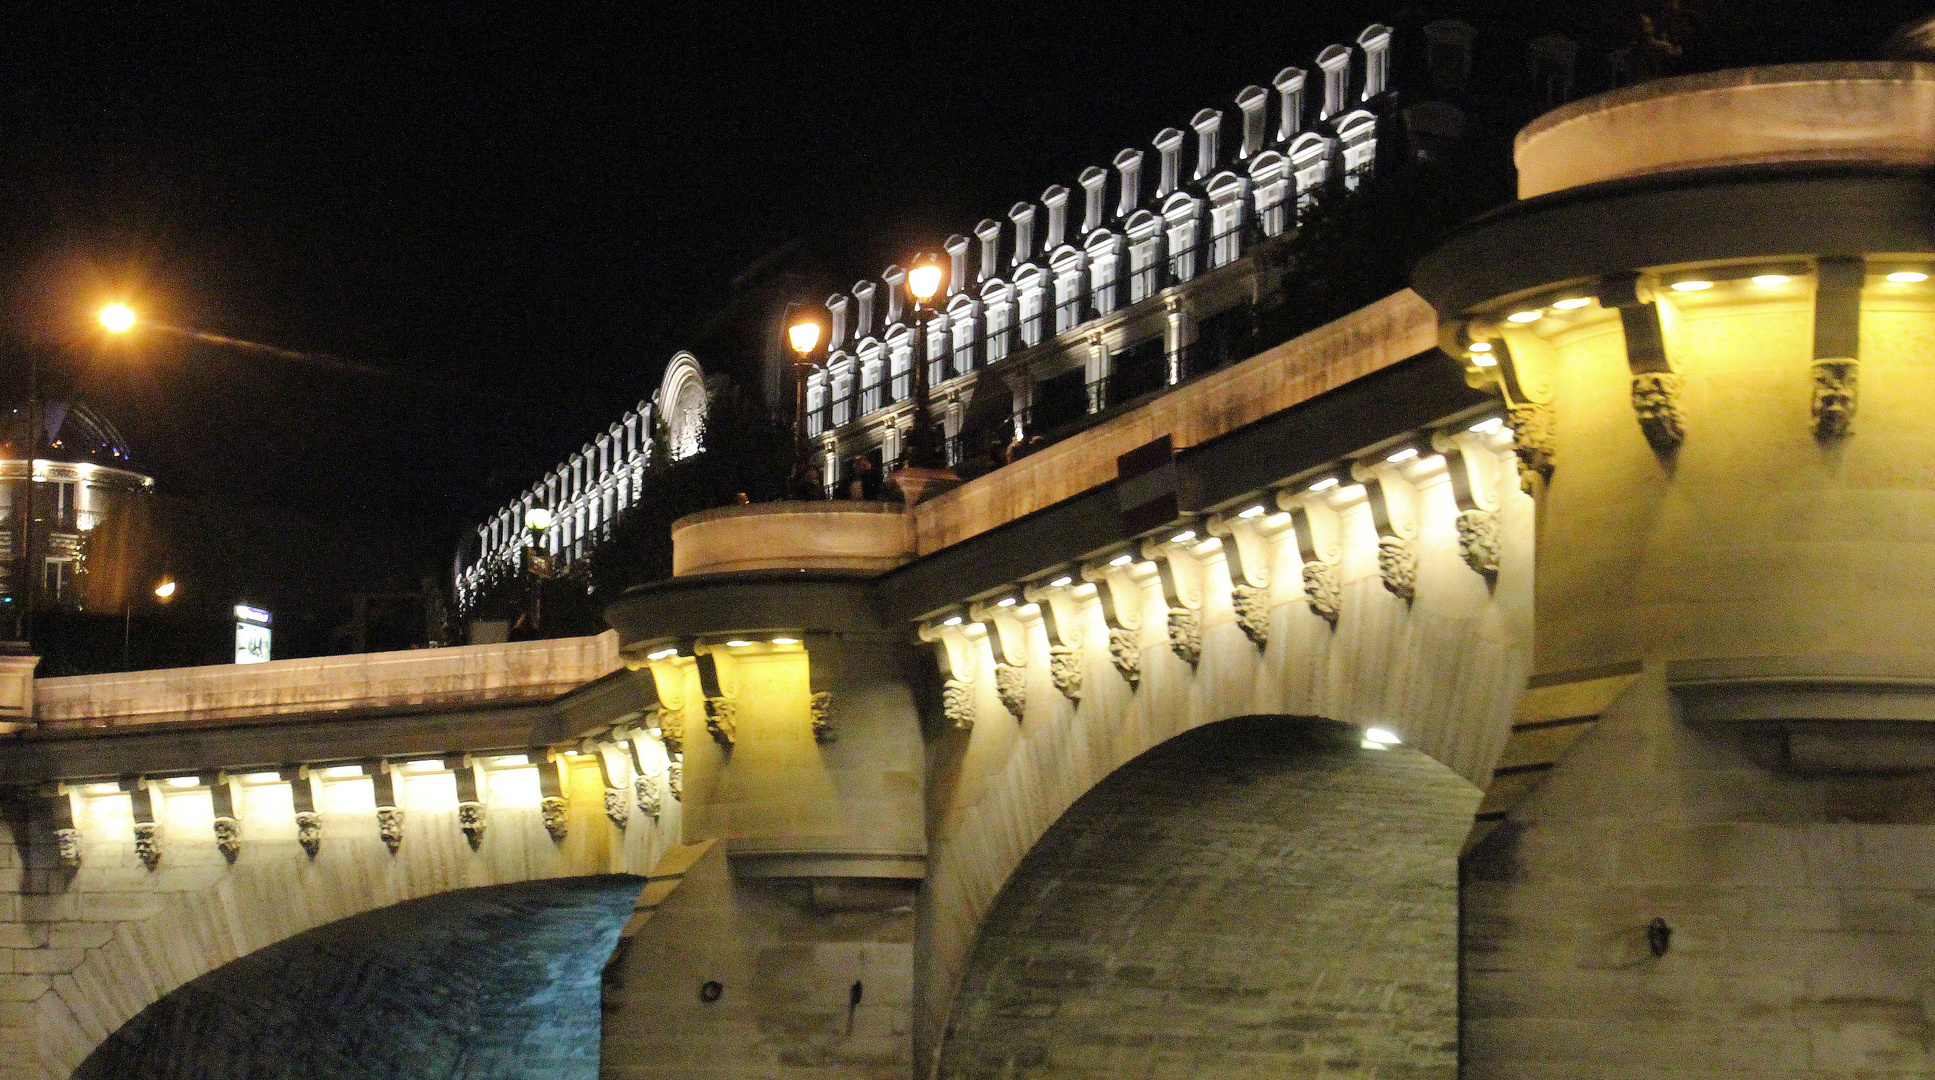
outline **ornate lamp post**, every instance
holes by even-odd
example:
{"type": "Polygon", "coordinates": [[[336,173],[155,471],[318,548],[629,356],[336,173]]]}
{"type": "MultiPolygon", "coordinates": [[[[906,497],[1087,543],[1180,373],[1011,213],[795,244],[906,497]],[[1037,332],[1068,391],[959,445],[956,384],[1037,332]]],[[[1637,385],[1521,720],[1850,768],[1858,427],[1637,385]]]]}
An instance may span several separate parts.
{"type": "Polygon", "coordinates": [[[789,497],[797,499],[813,499],[821,494],[810,481],[812,474],[811,450],[808,439],[806,396],[807,383],[814,366],[812,358],[821,338],[821,328],[818,322],[810,318],[800,318],[788,327],[788,341],[797,358],[796,372],[795,461],[789,483],[789,497]]]}
{"type": "Polygon", "coordinates": [[[926,353],[926,326],[934,317],[928,303],[939,293],[945,278],[945,269],[930,256],[917,256],[907,278],[909,292],[914,302],[913,397],[910,429],[901,456],[902,466],[892,478],[909,506],[915,505],[930,488],[950,486],[960,479],[946,465],[944,449],[934,426],[929,400],[928,357],[926,353]]]}

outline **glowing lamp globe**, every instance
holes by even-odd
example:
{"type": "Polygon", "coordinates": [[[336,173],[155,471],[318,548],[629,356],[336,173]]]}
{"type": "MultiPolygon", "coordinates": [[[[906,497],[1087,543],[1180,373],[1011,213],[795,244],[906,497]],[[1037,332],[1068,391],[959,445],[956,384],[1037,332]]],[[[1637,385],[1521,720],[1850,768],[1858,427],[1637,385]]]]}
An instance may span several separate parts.
{"type": "Polygon", "coordinates": [[[908,286],[911,293],[917,300],[924,303],[936,295],[940,288],[944,272],[937,263],[924,263],[913,268],[908,275],[908,286]]]}
{"type": "Polygon", "coordinates": [[[117,334],[126,332],[135,324],[137,317],[133,310],[126,305],[118,302],[109,304],[102,308],[98,316],[102,326],[109,332],[117,334]]]}
{"type": "Polygon", "coordinates": [[[821,329],[817,322],[803,321],[791,326],[788,331],[790,345],[796,353],[803,357],[811,353],[819,341],[821,329]]]}

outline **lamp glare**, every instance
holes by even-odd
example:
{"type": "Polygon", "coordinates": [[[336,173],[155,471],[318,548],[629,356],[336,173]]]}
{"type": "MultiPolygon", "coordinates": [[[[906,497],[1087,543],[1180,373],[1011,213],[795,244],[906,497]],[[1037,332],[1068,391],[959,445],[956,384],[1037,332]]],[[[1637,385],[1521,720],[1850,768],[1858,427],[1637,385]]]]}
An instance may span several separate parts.
{"type": "Polygon", "coordinates": [[[1916,271],[1896,271],[1885,275],[1888,281],[1898,283],[1917,283],[1926,281],[1928,277],[1927,273],[1916,271]]]}
{"type": "Polygon", "coordinates": [[[924,303],[929,300],[938,292],[943,274],[943,270],[938,264],[927,262],[913,268],[908,275],[908,286],[911,293],[916,299],[924,303]]]}
{"type": "Polygon", "coordinates": [[[796,353],[803,357],[811,353],[818,343],[821,331],[819,323],[808,320],[793,324],[788,331],[790,345],[796,353]]]}
{"type": "Polygon", "coordinates": [[[131,329],[137,320],[135,312],[125,304],[117,302],[106,305],[100,310],[99,317],[101,324],[108,332],[118,334],[123,333],[131,329]]]}

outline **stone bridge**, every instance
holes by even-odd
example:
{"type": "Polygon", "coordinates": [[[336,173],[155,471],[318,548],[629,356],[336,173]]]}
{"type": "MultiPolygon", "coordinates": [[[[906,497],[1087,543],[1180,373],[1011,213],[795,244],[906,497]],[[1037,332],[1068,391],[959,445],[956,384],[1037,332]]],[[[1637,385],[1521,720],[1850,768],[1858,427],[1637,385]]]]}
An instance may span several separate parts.
{"type": "Polygon", "coordinates": [[[42,682],[3,767],[11,799],[0,1036],[25,1075],[1062,1076],[1927,1076],[1935,966],[1926,942],[1934,844],[1928,501],[1935,255],[1926,135],[1935,67],[1836,65],[1676,79],[1565,107],[1520,136],[1523,200],[1450,236],[1402,292],[916,505],[810,502],[712,510],[674,526],[676,576],[621,597],[599,638],[42,682]]]}

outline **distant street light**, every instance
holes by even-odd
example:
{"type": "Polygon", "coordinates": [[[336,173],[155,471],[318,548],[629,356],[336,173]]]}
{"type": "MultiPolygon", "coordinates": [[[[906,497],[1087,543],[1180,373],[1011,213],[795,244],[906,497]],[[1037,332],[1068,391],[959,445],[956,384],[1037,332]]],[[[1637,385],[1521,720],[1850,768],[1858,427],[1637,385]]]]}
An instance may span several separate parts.
{"type": "Polygon", "coordinates": [[[789,498],[812,499],[817,493],[810,481],[812,466],[807,427],[806,385],[813,366],[812,358],[821,338],[821,325],[811,318],[803,318],[790,325],[787,332],[790,345],[798,357],[796,368],[795,462],[789,481],[789,498]]]}
{"type": "Polygon", "coordinates": [[[102,325],[109,333],[120,334],[129,331],[137,321],[136,313],[126,304],[115,302],[104,306],[99,313],[99,319],[102,325]]]}
{"type": "Polygon", "coordinates": [[[168,601],[175,595],[177,588],[176,582],[171,579],[164,579],[153,590],[155,596],[162,601],[168,601]]]}
{"type": "Polygon", "coordinates": [[[929,255],[919,255],[907,277],[908,290],[914,300],[913,387],[912,420],[906,446],[901,455],[903,469],[941,472],[946,469],[945,452],[935,435],[929,402],[928,366],[932,359],[926,355],[926,326],[934,315],[927,305],[940,291],[945,275],[943,267],[929,255]]]}
{"type": "MultiPolygon", "coordinates": [[[[133,595],[130,591],[124,604],[123,660],[122,671],[131,670],[131,622],[133,601],[133,595]]],[[[177,585],[173,579],[164,577],[152,590],[154,596],[162,604],[169,602],[176,593],[177,585]]]]}

